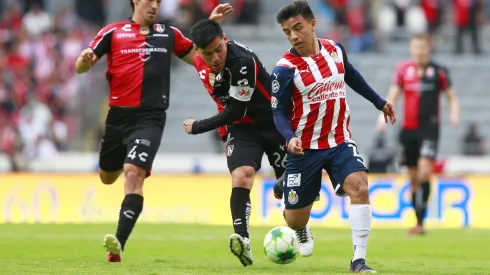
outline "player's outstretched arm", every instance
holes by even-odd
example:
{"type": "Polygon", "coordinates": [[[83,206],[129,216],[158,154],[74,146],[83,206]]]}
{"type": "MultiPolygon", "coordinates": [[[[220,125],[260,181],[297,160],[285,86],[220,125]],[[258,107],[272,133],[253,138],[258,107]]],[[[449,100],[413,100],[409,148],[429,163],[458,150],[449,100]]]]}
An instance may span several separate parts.
{"type": "Polygon", "coordinates": [[[446,94],[449,105],[450,116],[450,120],[451,124],[455,127],[459,127],[459,102],[456,95],[455,91],[452,85],[452,82],[449,76],[449,71],[444,67],[439,70],[439,78],[441,90],[446,94]]]}
{"type": "Polygon", "coordinates": [[[252,97],[255,88],[256,74],[255,61],[251,58],[241,58],[243,59],[236,60],[230,69],[231,77],[229,93],[230,99],[221,113],[210,118],[194,122],[190,130],[186,126],[186,131],[190,134],[198,134],[210,131],[222,126],[228,125],[241,118],[246,115],[247,108],[252,97]]]}

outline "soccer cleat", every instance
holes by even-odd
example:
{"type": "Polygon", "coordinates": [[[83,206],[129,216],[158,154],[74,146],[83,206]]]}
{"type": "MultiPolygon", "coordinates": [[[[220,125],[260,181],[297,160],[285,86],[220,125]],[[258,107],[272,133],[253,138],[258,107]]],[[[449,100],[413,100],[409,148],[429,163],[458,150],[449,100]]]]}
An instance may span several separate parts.
{"type": "Polygon", "coordinates": [[[353,261],[351,261],[350,268],[350,272],[353,273],[377,273],[377,271],[367,266],[365,262],[365,259],[357,259],[353,261]]]}
{"type": "Polygon", "coordinates": [[[408,235],[425,235],[426,233],[423,227],[419,225],[417,225],[408,232],[408,235]]]}
{"type": "Polygon", "coordinates": [[[303,229],[299,230],[296,231],[296,235],[298,239],[299,251],[300,255],[304,257],[307,257],[312,255],[314,247],[314,243],[313,238],[311,231],[308,226],[303,229]]]}
{"type": "Polygon", "coordinates": [[[121,260],[122,249],[119,240],[113,235],[109,234],[105,236],[104,241],[104,246],[109,253],[108,257],[108,261],[111,262],[120,262],[121,260]]]}
{"type": "MultiPolygon", "coordinates": [[[[283,198],[284,186],[284,182],[278,181],[277,180],[273,187],[273,189],[274,197],[279,200],[283,198]]],[[[319,201],[320,199],[320,195],[318,195],[315,200],[315,201],[319,201]]]]}
{"type": "Polygon", "coordinates": [[[250,240],[248,238],[244,238],[238,234],[235,233],[230,236],[229,241],[229,246],[231,251],[240,261],[244,267],[248,266],[253,264],[253,259],[252,252],[250,244],[250,240]]]}
{"type": "Polygon", "coordinates": [[[108,257],[108,262],[121,262],[121,256],[118,254],[113,254],[109,252],[108,257]]]}

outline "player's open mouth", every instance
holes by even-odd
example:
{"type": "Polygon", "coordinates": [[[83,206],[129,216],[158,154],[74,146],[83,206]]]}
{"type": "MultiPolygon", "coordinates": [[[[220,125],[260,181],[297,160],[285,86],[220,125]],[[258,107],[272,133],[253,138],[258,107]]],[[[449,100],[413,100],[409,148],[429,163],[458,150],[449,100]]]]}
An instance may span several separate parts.
{"type": "Polygon", "coordinates": [[[303,42],[298,42],[294,44],[294,47],[301,47],[303,44],[303,42]]]}

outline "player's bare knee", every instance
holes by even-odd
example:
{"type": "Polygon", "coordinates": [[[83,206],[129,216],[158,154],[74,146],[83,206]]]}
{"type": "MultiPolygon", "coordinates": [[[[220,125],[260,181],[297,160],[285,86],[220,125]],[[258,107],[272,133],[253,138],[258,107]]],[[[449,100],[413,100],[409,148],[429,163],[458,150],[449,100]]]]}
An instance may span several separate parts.
{"type": "Polygon", "coordinates": [[[429,159],[424,158],[419,161],[418,178],[418,182],[421,183],[430,181],[430,177],[431,177],[433,169],[433,161],[429,159]]]}
{"type": "Polygon", "coordinates": [[[142,193],[142,189],[143,183],[146,177],[146,170],[130,164],[125,164],[124,168],[125,180],[125,190],[127,194],[133,193],[140,194],[142,193]]]}
{"type": "Polygon", "coordinates": [[[113,184],[118,178],[121,172],[122,171],[112,172],[106,172],[100,169],[99,170],[99,176],[102,183],[108,185],[113,184]]]}
{"type": "Polygon", "coordinates": [[[233,188],[244,188],[251,189],[253,185],[253,182],[255,174],[255,169],[252,167],[246,166],[244,167],[240,167],[235,169],[232,173],[232,182],[233,188]]]}

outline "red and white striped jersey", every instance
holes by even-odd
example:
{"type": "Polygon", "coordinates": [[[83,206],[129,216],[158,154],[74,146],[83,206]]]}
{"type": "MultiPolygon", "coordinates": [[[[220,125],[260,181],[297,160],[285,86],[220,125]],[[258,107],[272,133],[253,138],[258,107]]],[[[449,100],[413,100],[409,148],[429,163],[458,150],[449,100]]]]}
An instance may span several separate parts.
{"type": "Polygon", "coordinates": [[[290,120],[290,130],[278,128],[288,141],[295,136],[301,139],[303,148],[310,149],[328,149],[346,142],[353,142],[351,133],[349,129],[350,113],[346,98],[346,91],[344,59],[345,54],[341,45],[331,40],[323,39],[318,39],[320,44],[320,54],[310,57],[302,57],[293,49],[289,50],[278,62],[272,74],[273,97],[271,100],[274,113],[288,115],[290,120]]]}

